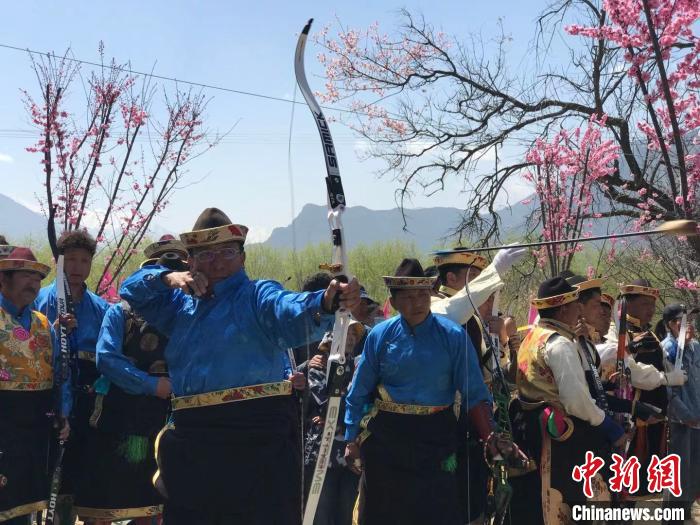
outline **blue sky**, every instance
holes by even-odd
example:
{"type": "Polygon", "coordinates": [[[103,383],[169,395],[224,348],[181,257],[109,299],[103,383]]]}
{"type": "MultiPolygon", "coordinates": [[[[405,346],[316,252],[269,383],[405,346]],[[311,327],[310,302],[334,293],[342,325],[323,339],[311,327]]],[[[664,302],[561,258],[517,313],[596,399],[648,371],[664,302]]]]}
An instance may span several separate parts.
{"type": "MultiPolygon", "coordinates": [[[[315,30],[338,19],[347,27],[365,27],[376,20],[389,31],[398,21],[401,6],[424,15],[429,22],[458,37],[480,32],[487,37],[497,34],[499,17],[512,37],[513,61],[520,61],[534,33],[534,19],[544,2],[504,0],[492,2],[454,1],[418,1],[404,2],[355,0],[351,2],[273,1],[186,1],[58,2],[28,0],[4,3],[1,44],[61,53],[70,45],[75,57],[96,62],[98,41],[104,41],[107,56],[122,62],[130,60],[135,70],[150,70],[154,63],[157,74],[291,99],[294,90],[293,55],[298,33],[308,17],[316,18],[315,30]]],[[[238,121],[237,127],[224,143],[191,164],[192,179],[206,177],[203,182],[179,191],[157,223],[161,228],[177,232],[189,229],[199,212],[208,205],[223,208],[233,220],[251,226],[251,239],[261,240],[276,226],[289,224],[291,217],[287,149],[291,104],[214,91],[206,117],[210,130],[226,130],[238,121]]],[[[377,163],[359,161],[357,153],[362,145],[347,127],[332,123],[348,204],[376,209],[394,208],[394,181],[376,178],[377,163]]],[[[318,136],[307,107],[297,106],[292,143],[292,161],[297,213],[306,202],[325,204],[324,171],[318,136]]],[[[36,209],[35,193],[42,192],[40,165],[36,156],[24,151],[31,138],[0,135],[0,192],[36,209]]],[[[20,98],[20,87],[35,93],[37,84],[26,53],[0,48],[0,130],[32,129],[20,98]]],[[[463,206],[462,182],[453,180],[446,191],[429,198],[415,196],[413,206],[463,206]]],[[[319,49],[310,41],[306,57],[312,87],[320,89],[324,83],[315,56],[319,49]]]]}

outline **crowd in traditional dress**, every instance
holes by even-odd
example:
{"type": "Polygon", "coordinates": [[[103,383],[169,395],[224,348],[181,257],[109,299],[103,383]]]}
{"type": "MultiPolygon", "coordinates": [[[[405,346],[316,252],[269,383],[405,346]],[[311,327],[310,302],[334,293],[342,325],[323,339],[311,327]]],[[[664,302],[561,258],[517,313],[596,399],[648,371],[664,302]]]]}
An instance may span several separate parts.
{"type": "Polygon", "coordinates": [[[56,246],[63,262],[69,309],[60,314],[60,280],[40,288],[51,269],[30,250],[0,238],[0,522],[20,525],[39,524],[48,514],[51,481],[60,457],[60,493],[52,523],[104,525],[122,520],[137,525],[299,524],[318,474],[319,455],[328,453],[328,466],[312,520],[315,525],[456,524],[490,521],[549,525],[571,523],[573,506],[593,501],[626,506],[651,497],[644,478],[652,458],[679,454],[681,495],[665,494],[665,505],[689,510],[700,492],[700,344],[695,334],[697,308],[669,303],[654,330],[652,326],[661,292],[642,278],[620,286],[616,297],[604,293],[610,283],[567,273],[543,281],[530,305],[538,315],[528,325],[498,311],[498,295],[511,268],[529,253],[524,248],[506,247],[490,260],[462,248],[434,253],[434,266],[424,269],[416,258],[400,261],[393,275],[384,277],[389,299],[382,306],[355,280],[337,279],[325,271],[307,277],[301,292],[289,291],[273,280],[251,280],[245,272],[247,227],[233,223],[223,211],[209,207],[180,239],[167,235],[145,248],[143,264],[119,287],[120,302],[109,304],[86,287],[97,243],[85,230],[64,232],[56,246]],[[611,493],[605,468],[594,475],[588,496],[571,472],[587,461],[587,451],[609,463],[613,453],[639,458],[642,483],[634,494],[611,493]],[[329,423],[329,370],[342,382],[339,416],[330,452],[321,446],[329,423]],[[351,312],[340,368],[329,366],[340,357],[332,348],[336,312],[351,312]],[[60,374],[60,331],[68,333],[69,374],[60,374]]]}

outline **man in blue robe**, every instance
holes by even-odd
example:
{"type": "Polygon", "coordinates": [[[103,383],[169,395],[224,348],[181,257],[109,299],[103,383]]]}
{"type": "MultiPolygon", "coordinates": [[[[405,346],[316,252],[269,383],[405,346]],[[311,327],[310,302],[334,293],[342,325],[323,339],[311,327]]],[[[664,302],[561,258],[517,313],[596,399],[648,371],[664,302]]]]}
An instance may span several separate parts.
{"type": "Polygon", "coordinates": [[[287,348],[301,346],[308,338],[319,339],[332,325],[334,311],[339,307],[354,309],[359,301],[359,284],[355,281],[345,284],[333,280],[326,290],[304,293],[289,292],[276,282],[264,280],[251,281],[246,274],[244,244],[248,228],[232,223],[222,211],[209,207],[197,219],[193,231],[180,236],[189,253],[190,272],[172,272],[162,267],[145,267],[126,279],[119,292],[135,311],[170,339],[165,353],[172,384],[172,423],[162,431],[156,447],[159,470],[155,484],[165,496],[164,519],[166,525],[224,523],[268,524],[297,524],[300,520],[300,455],[295,402],[291,396],[292,386],[285,376],[287,348]]]}
{"type": "MultiPolygon", "coordinates": [[[[93,432],[88,423],[93,412],[95,399],[94,384],[98,377],[96,366],[96,345],[103,317],[109,306],[107,302],[88,289],[86,283],[91,271],[93,259],[96,252],[96,242],[85,230],[65,231],[56,242],[59,253],[64,255],[64,269],[72,301],[70,305],[73,310],[64,321],[68,324],[72,369],[72,385],[74,392],[74,405],[71,417],[72,437],[67,445],[64,458],[59,511],[61,525],[72,524],[75,520],[72,510],[72,502],[78,498],[79,485],[88,468],[97,468],[86,460],[85,452],[93,432]]],[[[34,308],[44,314],[52,324],[57,320],[57,289],[55,281],[40,290],[34,308]]]]}
{"type": "Polygon", "coordinates": [[[501,449],[508,458],[517,452],[507,443],[503,443],[494,432],[491,399],[480,370],[476,354],[463,328],[445,317],[431,314],[431,293],[435,277],[425,277],[419,261],[405,258],[393,276],[384,278],[391,295],[391,305],[401,314],[374,327],[367,337],[346,402],[346,456],[348,463],[356,465],[361,454],[363,474],[360,502],[360,514],[363,525],[390,523],[415,524],[431,523],[449,525],[462,523],[455,476],[458,435],[457,419],[452,408],[457,391],[462,395],[461,412],[470,418],[480,438],[492,454],[501,449]],[[367,413],[367,405],[374,405],[367,413]]]}

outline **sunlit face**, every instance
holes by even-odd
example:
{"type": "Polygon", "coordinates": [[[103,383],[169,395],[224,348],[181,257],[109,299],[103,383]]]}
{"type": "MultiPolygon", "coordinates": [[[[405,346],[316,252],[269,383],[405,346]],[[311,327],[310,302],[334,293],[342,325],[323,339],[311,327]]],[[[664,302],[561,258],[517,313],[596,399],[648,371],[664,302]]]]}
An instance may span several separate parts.
{"type": "Polygon", "coordinates": [[[602,317],[601,294],[598,292],[593,292],[592,294],[585,302],[581,302],[581,307],[582,315],[587,322],[595,326],[599,324],[602,317]]]}
{"type": "Polygon", "coordinates": [[[638,319],[639,319],[642,325],[650,324],[655,312],[656,300],[654,297],[642,295],[638,295],[627,299],[627,314],[638,319]]]}
{"type": "Polygon", "coordinates": [[[423,289],[416,289],[398,290],[394,291],[390,299],[392,307],[399,312],[410,326],[415,326],[423,322],[430,313],[431,291],[427,288],[423,289]]]}
{"type": "Polygon", "coordinates": [[[495,294],[492,294],[483,304],[478,307],[478,310],[481,317],[485,319],[490,319],[492,316],[493,305],[495,297],[495,294]]]}
{"type": "Polygon", "coordinates": [[[562,322],[572,327],[576,325],[578,321],[581,316],[582,310],[582,305],[577,301],[573,301],[575,302],[568,303],[560,307],[557,319],[562,322]]]}
{"type": "Polygon", "coordinates": [[[189,260],[190,267],[192,272],[200,272],[206,277],[210,287],[221,281],[233,275],[243,268],[245,263],[245,253],[241,251],[240,243],[236,242],[229,242],[207,247],[194,249],[189,260]]]}
{"type": "Polygon", "coordinates": [[[677,318],[668,322],[667,325],[672,335],[677,338],[679,336],[680,332],[680,327],[682,319],[681,318],[677,318]]]}
{"type": "Polygon", "coordinates": [[[67,248],[64,252],[64,271],[70,287],[80,286],[87,281],[90,274],[93,257],[90,252],[82,248],[67,248]]]}
{"type": "Polygon", "coordinates": [[[448,272],[446,275],[446,286],[453,289],[458,290],[464,288],[467,282],[471,282],[473,280],[481,273],[480,269],[473,266],[460,268],[457,272],[448,272]]]}
{"type": "Polygon", "coordinates": [[[32,271],[17,270],[8,272],[0,272],[0,282],[2,289],[3,296],[7,298],[13,305],[20,309],[24,308],[34,302],[40,290],[42,277],[39,273],[32,271]]]}

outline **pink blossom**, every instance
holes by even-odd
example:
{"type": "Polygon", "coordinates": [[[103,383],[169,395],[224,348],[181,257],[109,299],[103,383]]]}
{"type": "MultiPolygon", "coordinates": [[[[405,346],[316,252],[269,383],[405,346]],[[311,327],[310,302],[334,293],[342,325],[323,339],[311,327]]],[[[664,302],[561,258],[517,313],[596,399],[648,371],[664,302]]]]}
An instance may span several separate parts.
{"type": "Polygon", "coordinates": [[[690,290],[694,291],[700,289],[700,287],[697,282],[691,281],[685,278],[680,278],[674,281],[674,287],[680,289],[690,290]]]}

